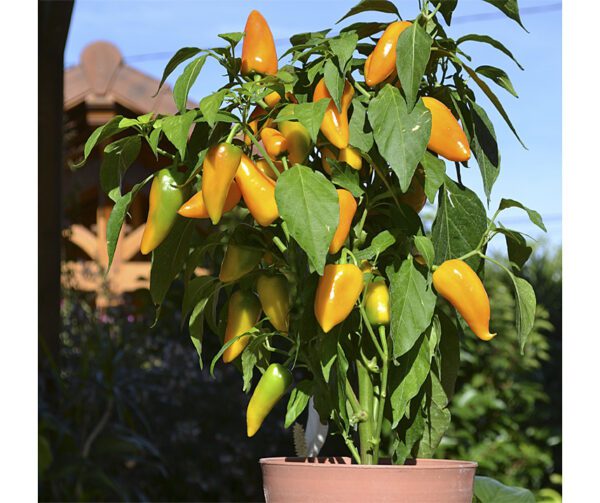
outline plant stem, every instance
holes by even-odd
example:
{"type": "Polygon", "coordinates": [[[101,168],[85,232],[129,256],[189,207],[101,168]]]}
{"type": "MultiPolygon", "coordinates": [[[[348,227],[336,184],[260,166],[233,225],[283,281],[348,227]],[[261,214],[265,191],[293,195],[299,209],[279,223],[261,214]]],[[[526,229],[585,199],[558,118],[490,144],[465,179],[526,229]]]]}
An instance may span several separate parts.
{"type": "Polygon", "coordinates": [[[283,156],[281,159],[284,169],[284,171],[287,171],[289,168],[287,158],[286,156],[283,156]]]}
{"type": "Polygon", "coordinates": [[[230,144],[232,142],[233,138],[241,126],[239,123],[236,123],[231,129],[228,136],[226,140],[226,143],[230,144]]]}
{"type": "Polygon", "coordinates": [[[358,464],[361,464],[361,461],[359,453],[354,444],[347,434],[343,433],[344,440],[354,459],[358,464]]]}
{"type": "Polygon", "coordinates": [[[252,132],[249,127],[245,126],[244,128],[246,133],[257,148],[263,157],[269,165],[275,174],[278,179],[279,175],[279,170],[275,166],[273,162],[270,158],[266,152],[264,148],[256,138],[252,132]]]}
{"type": "Polygon", "coordinates": [[[278,236],[274,236],[276,237],[273,237],[273,242],[282,253],[284,253],[287,251],[287,247],[283,244],[278,236]]]}
{"type": "Polygon", "coordinates": [[[363,422],[359,423],[358,427],[360,444],[360,450],[361,460],[363,464],[373,464],[373,454],[371,442],[373,431],[374,418],[373,413],[373,404],[374,400],[373,393],[373,385],[368,371],[361,361],[357,359],[356,364],[358,376],[359,388],[359,398],[361,407],[367,414],[367,420],[363,422]]]}
{"type": "Polygon", "coordinates": [[[381,346],[378,341],[376,336],[368,320],[364,307],[361,302],[359,307],[360,313],[363,320],[366,326],[367,326],[367,330],[370,335],[374,345],[381,358],[385,359],[386,357],[381,346]]]}
{"type": "Polygon", "coordinates": [[[359,83],[355,81],[354,84],[354,86],[361,94],[369,99],[371,99],[371,94],[362,87],[359,83]]]}
{"type": "Polygon", "coordinates": [[[379,328],[379,333],[385,356],[383,360],[383,364],[380,387],[375,432],[375,442],[373,459],[373,463],[377,464],[379,460],[379,453],[381,441],[381,434],[383,419],[383,414],[387,397],[387,386],[389,363],[389,356],[386,331],[385,326],[381,325],[379,328]]]}

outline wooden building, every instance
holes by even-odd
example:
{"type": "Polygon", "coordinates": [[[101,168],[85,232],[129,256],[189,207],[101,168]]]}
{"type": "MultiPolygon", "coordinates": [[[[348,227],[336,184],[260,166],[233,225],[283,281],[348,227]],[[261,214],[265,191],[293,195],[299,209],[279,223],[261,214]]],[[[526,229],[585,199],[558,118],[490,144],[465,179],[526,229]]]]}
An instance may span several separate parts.
{"type": "MultiPolygon", "coordinates": [[[[82,52],[79,65],[66,69],[64,73],[64,97],[66,166],[63,175],[63,256],[61,272],[63,286],[96,293],[96,306],[103,307],[119,303],[124,292],[148,287],[150,266],[149,258],[138,253],[147,213],[149,186],[137,196],[130,210],[131,218],[123,227],[110,273],[105,277],[107,263],[106,226],[112,203],[103,193],[99,185],[99,173],[104,145],[97,145],[84,167],[75,170],[71,167],[81,160],[85,142],[94,129],[116,115],[134,117],[151,112],[169,115],[176,112],[171,89],[165,84],[156,97],[152,98],[158,87],[159,81],[125,64],[119,49],[107,42],[96,42],[87,46],[82,52]]],[[[126,188],[136,183],[160,166],[146,144],[139,158],[130,168],[124,181],[126,188]]],[[[197,106],[189,102],[190,107],[197,106]]]]}

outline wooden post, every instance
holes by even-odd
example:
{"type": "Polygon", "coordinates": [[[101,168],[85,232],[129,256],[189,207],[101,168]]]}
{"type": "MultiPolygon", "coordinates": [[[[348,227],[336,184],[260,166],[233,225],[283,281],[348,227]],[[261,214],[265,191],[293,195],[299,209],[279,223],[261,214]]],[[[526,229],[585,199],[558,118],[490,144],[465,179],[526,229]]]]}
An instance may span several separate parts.
{"type": "MultiPolygon", "coordinates": [[[[38,1],[38,204],[38,336],[52,354],[56,355],[59,347],[59,336],[61,321],[60,315],[61,229],[61,183],[63,167],[63,67],[64,49],[70,22],[73,4],[73,0],[61,1],[38,1]]],[[[40,351],[41,358],[44,351],[40,351]]]]}

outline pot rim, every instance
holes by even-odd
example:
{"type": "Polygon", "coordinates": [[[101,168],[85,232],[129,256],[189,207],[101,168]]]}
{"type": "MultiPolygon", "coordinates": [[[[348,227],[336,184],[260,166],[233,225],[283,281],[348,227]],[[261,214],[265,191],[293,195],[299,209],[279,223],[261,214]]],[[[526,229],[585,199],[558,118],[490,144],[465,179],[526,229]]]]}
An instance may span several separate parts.
{"type": "Polygon", "coordinates": [[[419,470],[446,469],[477,468],[479,463],[472,461],[443,459],[423,458],[416,458],[416,464],[399,465],[387,464],[371,465],[336,463],[326,463],[325,460],[330,459],[351,459],[344,456],[331,456],[314,458],[298,457],[287,456],[289,457],[276,457],[260,458],[258,462],[262,465],[274,465],[292,467],[296,466],[327,469],[367,469],[390,470],[419,470]],[[307,459],[324,460],[320,462],[306,462],[307,459]]]}

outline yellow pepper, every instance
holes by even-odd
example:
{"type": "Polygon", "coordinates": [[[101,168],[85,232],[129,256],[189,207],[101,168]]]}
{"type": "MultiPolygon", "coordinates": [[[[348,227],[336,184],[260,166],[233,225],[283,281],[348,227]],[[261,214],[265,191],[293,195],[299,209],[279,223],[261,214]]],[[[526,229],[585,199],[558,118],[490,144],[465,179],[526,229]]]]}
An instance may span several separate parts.
{"type": "Polygon", "coordinates": [[[348,237],[353,219],[357,209],[357,205],[356,201],[351,193],[344,189],[337,189],[339,204],[339,221],[338,226],[329,247],[329,253],[334,254],[340,250],[348,237]]]}
{"type": "Polygon", "coordinates": [[[268,317],[272,325],[280,332],[287,333],[289,328],[289,292],[288,283],[284,276],[276,275],[261,274],[257,281],[257,291],[263,310],[268,317]]]}
{"type": "Polygon", "coordinates": [[[242,195],[243,200],[254,218],[260,225],[264,227],[268,226],[279,217],[279,213],[275,198],[275,183],[260,171],[248,156],[242,154],[241,160],[235,178],[242,195]]]}
{"type": "MultiPolygon", "coordinates": [[[[188,218],[205,219],[210,218],[205,204],[202,191],[199,191],[180,207],[177,214],[188,218]]],[[[233,181],[228,192],[223,209],[223,213],[231,211],[239,202],[241,198],[241,193],[235,181],[233,181]]]]}
{"type": "Polygon", "coordinates": [[[465,162],[470,158],[471,153],[467,138],[462,128],[448,107],[438,100],[431,97],[423,97],[423,103],[429,110],[432,116],[431,133],[427,148],[432,151],[451,161],[460,162],[465,162]]]}
{"type": "MultiPolygon", "coordinates": [[[[335,103],[331,99],[324,115],[320,129],[323,134],[331,144],[340,149],[347,148],[349,140],[349,129],[348,112],[354,93],[354,88],[346,79],[341,101],[341,113],[338,109],[335,103]]],[[[324,78],[318,82],[313,94],[313,103],[325,98],[332,98],[326,86],[324,78]]]]}
{"type": "Polygon", "coordinates": [[[390,24],[386,29],[377,43],[373,51],[368,57],[364,65],[365,79],[368,86],[372,87],[384,81],[388,78],[393,75],[396,70],[396,50],[398,38],[404,30],[411,26],[412,23],[405,21],[398,21],[390,24]]]}
{"type": "MultiPolygon", "coordinates": [[[[228,310],[227,322],[224,340],[224,344],[239,336],[249,332],[256,325],[260,318],[261,307],[256,295],[251,292],[242,290],[238,290],[232,294],[229,301],[228,310]]],[[[231,345],[227,348],[223,354],[223,362],[229,363],[239,356],[249,342],[249,336],[246,335],[238,339],[231,345]]]]}

